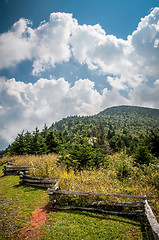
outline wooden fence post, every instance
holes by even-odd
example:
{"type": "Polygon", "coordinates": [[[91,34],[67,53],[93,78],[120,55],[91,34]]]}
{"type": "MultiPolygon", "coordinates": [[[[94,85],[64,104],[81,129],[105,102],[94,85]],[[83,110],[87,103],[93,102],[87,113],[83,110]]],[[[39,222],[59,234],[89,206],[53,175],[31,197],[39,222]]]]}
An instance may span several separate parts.
{"type": "Polygon", "coordinates": [[[155,240],[159,240],[159,223],[158,223],[154,214],[150,206],[149,205],[147,200],[144,200],[145,206],[145,213],[147,217],[147,218],[152,230],[153,236],[155,240]]]}

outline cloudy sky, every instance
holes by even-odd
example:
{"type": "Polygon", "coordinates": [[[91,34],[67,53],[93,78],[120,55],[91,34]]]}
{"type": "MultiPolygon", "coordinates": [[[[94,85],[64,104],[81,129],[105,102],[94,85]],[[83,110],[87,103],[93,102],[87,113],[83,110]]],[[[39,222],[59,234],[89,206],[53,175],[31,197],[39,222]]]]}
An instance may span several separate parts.
{"type": "Polygon", "coordinates": [[[93,115],[106,108],[116,105],[134,105],[148,107],[159,108],[159,0],[135,0],[131,1],[123,0],[50,0],[0,0],[0,115],[0,149],[6,148],[23,129],[33,131],[37,125],[41,129],[45,123],[49,126],[54,122],[71,115],[93,115]]]}

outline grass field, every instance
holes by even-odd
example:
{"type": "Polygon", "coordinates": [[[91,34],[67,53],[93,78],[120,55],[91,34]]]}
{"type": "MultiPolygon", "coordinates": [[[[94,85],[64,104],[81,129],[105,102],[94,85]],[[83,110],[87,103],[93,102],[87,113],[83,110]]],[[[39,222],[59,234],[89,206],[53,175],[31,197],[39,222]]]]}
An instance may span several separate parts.
{"type": "Polygon", "coordinates": [[[40,240],[65,239],[95,239],[103,239],[137,240],[142,239],[147,240],[151,239],[148,228],[147,227],[142,219],[135,219],[116,216],[93,213],[82,211],[84,212],[76,211],[51,211],[48,207],[48,195],[46,190],[39,189],[19,185],[19,176],[3,176],[3,171],[2,173],[3,166],[0,166],[0,236],[0,240],[11,239],[15,240],[30,239],[40,240]]]}

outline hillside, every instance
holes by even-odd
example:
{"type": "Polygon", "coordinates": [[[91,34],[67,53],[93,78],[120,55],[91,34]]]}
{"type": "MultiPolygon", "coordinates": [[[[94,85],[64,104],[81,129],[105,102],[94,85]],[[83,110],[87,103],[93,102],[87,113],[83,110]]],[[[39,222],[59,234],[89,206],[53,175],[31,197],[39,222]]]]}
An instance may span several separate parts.
{"type": "Polygon", "coordinates": [[[72,137],[79,132],[81,134],[83,134],[89,137],[94,135],[94,124],[100,121],[104,128],[105,133],[108,134],[109,131],[112,130],[119,134],[124,133],[130,134],[132,136],[138,138],[148,133],[152,129],[156,129],[159,125],[159,109],[146,108],[142,107],[132,106],[119,106],[115,107],[108,108],[101,112],[93,116],[80,117],[80,116],[69,117],[65,118],[60,121],[53,124],[51,128],[63,131],[64,136],[72,137]]]}
{"type": "MultiPolygon", "coordinates": [[[[66,152],[70,152],[72,148],[80,148],[79,152],[84,154],[80,158],[86,159],[86,148],[88,147],[90,151],[87,152],[94,152],[94,156],[98,155],[96,151],[101,151],[101,148],[106,153],[125,151],[130,155],[134,154],[137,148],[141,146],[146,146],[147,150],[151,152],[155,157],[159,157],[158,147],[159,137],[159,110],[155,109],[132,106],[120,106],[109,108],[93,116],[87,116],[83,117],[77,116],[70,116],[54,124],[48,129],[46,125],[44,127],[41,133],[37,127],[33,133],[28,132],[19,134],[16,139],[9,148],[9,155],[42,154],[55,152],[66,155],[66,152]]],[[[147,157],[144,159],[149,159],[149,157],[145,151],[147,157]]],[[[89,159],[92,159],[91,154],[89,159]]]]}

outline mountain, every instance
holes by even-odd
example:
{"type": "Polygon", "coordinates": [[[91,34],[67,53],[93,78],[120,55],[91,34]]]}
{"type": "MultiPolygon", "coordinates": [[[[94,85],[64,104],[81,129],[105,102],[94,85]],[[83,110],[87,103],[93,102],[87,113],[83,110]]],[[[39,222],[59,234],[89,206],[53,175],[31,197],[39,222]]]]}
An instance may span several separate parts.
{"type": "MultiPolygon", "coordinates": [[[[158,151],[159,133],[159,110],[155,109],[132,106],[118,106],[105,109],[105,110],[93,116],[87,116],[83,117],[77,116],[73,116],[65,118],[54,124],[48,129],[46,125],[40,134],[38,127],[32,134],[28,132],[19,134],[8,150],[10,154],[14,155],[35,154],[42,154],[56,152],[64,152],[72,149],[72,147],[77,148],[81,147],[79,153],[85,153],[87,147],[93,149],[88,153],[102,149],[106,153],[110,153],[113,151],[118,152],[124,150],[126,150],[128,154],[132,154],[138,146],[147,147],[149,144],[149,150],[158,157],[159,155],[158,151]]],[[[85,154],[83,158],[87,158],[85,154]]]]}
{"type": "Polygon", "coordinates": [[[72,135],[78,132],[82,133],[83,131],[87,136],[93,135],[92,131],[95,123],[100,121],[102,124],[106,133],[113,128],[116,132],[120,133],[124,131],[131,133],[131,135],[138,137],[139,135],[143,135],[148,133],[152,129],[159,127],[159,109],[147,108],[143,107],[131,106],[116,106],[114,107],[108,108],[93,116],[79,117],[81,116],[73,116],[65,118],[54,124],[52,126],[53,129],[62,130],[64,133],[64,135],[72,133],[72,135]]]}

